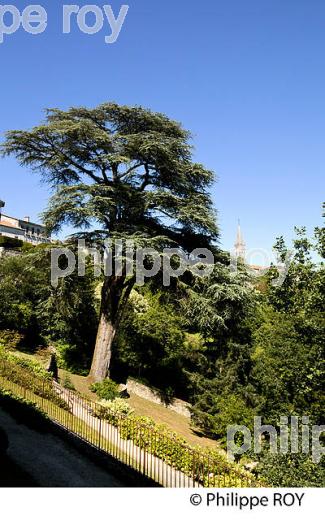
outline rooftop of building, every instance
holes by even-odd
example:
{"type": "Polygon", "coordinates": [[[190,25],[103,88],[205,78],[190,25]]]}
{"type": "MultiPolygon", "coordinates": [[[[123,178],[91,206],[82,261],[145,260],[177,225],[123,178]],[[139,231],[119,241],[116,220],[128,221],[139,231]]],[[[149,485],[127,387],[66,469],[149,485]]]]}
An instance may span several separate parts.
{"type": "Polygon", "coordinates": [[[27,225],[32,226],[39,227],[45,229],[45,226],[42,224],[30,221],[29,217],[19,218],[6,215],[0,212],[0,223],[9,227],[17,228],[21,227],[22,224],[29,224],[27,225]],[[13,223],[14,220],[17,224],[13,223]]]}

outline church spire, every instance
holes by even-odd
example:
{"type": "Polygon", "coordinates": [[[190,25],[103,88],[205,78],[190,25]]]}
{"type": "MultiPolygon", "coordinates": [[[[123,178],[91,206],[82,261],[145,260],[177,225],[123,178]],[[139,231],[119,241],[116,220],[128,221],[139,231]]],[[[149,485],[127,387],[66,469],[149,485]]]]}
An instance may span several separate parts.
{"type": "Polygon", "coordinates": [[[237,258],[242,258],[243,260],[245,259],[246,251],[246,245],[244,240],[243,237],[241,229],[240,220],[238,220],[237,235],[235,245],[235,254],[237,258]]]}

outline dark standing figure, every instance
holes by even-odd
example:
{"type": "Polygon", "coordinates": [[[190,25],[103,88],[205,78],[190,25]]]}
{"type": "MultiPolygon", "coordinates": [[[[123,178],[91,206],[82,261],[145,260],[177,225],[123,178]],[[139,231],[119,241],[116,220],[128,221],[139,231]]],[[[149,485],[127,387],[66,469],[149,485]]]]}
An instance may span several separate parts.
{"type": "Polygon", "coordinates": [[[53,375],[53,379],[56,381],[58,381],[58,368],[56,354],[57,353],[53,352],[52,351],[50,360],[47,371],[53,375]]]}

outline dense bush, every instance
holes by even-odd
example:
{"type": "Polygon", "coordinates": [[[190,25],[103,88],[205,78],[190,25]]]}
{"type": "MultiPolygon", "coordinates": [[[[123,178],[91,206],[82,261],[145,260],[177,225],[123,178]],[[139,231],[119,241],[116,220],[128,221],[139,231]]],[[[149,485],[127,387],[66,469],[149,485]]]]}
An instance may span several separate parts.
{"type": "Polygon", "coordinates": [[[259,458],[260,461],[257,470],[260,476],[266,480],[272,487],[325,487],[325,457],[323,457],[320,463],[314,463],[309,455],[301,454],[285,454],[273,455],[266,451],[259,458]]]}
{"type": "Polygon", "coordinates": [[[108,401],[103,399],[96,405],[94,413],[95,416],[106,420],[113,425],[117,425],[120,420],[130,416],[134,414],[134,411],[126,401],[125,399],[119,398],[115,398],[114,400],[108,401]]]}
{"type": "Polygon", "coordinates": [[[2,301],[0,308],[0,330],[9,330],[16,331],[23,335],[22,348],[32,351],[42,345],[58,343],[58,347],[62,346],[60,353],[60,358],[65,368],[72,368],[77,371],[87,370],[91,357],[96,334],[97,324],[95,282],[91,269],[87,266],[85,277],[79,277],[76,273],[61,280],[58,287],[54,288],[51,284],[51,263],[50,248],[46,245],[39,245],[25,251],[20,256],[2,258],[0,262],[0,290],[2,301]]]}
{"type": "Polygon", "coordinates": [[[105,379],[104,381],[96,383],[94,383],[90,386],[90,390],[95,393],[100,399],[108,401],[111,401],[117,398],[120,394],[118,384],[113,381],[110,379],[105,379]]]}
{"type": "Polygon", "coordinates": [[[60,380],[61,385],[66,389],[74,391],[76,390],[74,385],[69,375],[65,375],[62,380],[60,380]]]}
{"type": "Polygon", "coordinates": [[[208,431],[215,437],[224,441],[227,431],[228,426],[239,424],[248,427],[252,432],[254,425],[254,409],[248,407],[247,404],[240,395],[231,394],[219,395],[214,390],[212,385],[210,393],[204,392],[197,401],[195,405],[191,407],[192,418],[196,426],[198,426],[204,431],[208,431]]]}
{"type": "Polygon", "coordinates": [[[141,292],[133,291],[116,344],[117,362],[124,367],[126,374],[153,385],[161,390],[161,397],[168,402],[176,395],[186,398],[186,378],[183,368],[183,356],[187,355],[184,345],[186,336],[182,326],[182,317],[172,305],[165,301],[164,294],[159,291],[154,294],[144,288],[141,292]]]}
{"type": "Polygon", "coordinates": [[[0,236],[0,247],[3,247],[11,249],[17,249],[22,247],[23,243],[24,242],[20,240],[15,238],[4,236],[0,236]]]}
{"type": "Polygon", "coordinates": [[[14,350],[21,346],[24,336],[18,332],[17,331],[5,330],[0,330],[0,347],[5,347],[5,348],[14,350]]]}

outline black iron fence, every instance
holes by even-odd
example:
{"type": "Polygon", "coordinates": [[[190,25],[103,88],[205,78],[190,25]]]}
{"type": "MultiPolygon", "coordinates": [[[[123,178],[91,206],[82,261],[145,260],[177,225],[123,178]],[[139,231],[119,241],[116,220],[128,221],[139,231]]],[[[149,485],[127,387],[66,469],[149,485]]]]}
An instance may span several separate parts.
{"type": "Polygon", "coordinates": [[[108,419],[102,417],[101,405],[85,398],[73,391],[64,388],[49,377],[39,375],[28,369],[5,357],[0,357],[0,387],[35,404],[52,420],[98,449],[113,456],[121,462],[165,487],[259,487],[263,485],[238,465],[230,463],[222,452],[192,447],[172,433],[146,423],[146,419],[133,416],[127,416],[111,412],[108,419]]]}

